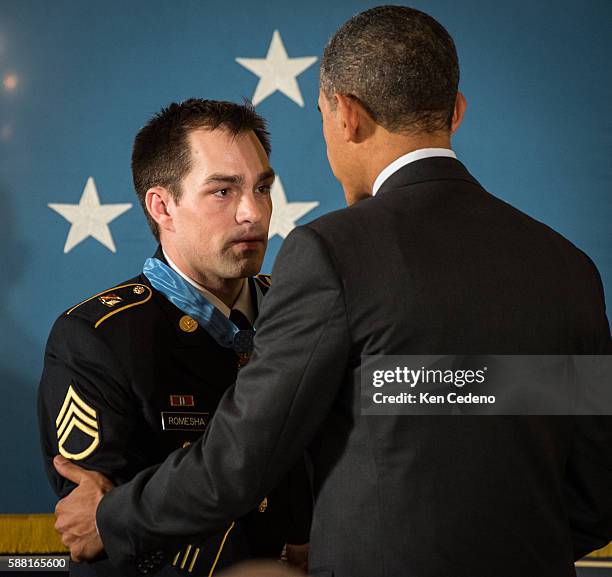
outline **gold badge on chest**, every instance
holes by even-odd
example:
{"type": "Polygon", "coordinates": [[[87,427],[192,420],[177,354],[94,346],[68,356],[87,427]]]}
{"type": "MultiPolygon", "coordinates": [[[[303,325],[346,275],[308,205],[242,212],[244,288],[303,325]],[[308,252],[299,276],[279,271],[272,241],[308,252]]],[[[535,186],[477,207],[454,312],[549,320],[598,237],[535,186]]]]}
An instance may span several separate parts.
{"type": "Polygon", "coordinates": [[[193,319],[190,315],[185,315],[180,318],[179,322],[179,326],[182,331],[189,333],[196,331],[199,326],[197,320],[193,319]]]}

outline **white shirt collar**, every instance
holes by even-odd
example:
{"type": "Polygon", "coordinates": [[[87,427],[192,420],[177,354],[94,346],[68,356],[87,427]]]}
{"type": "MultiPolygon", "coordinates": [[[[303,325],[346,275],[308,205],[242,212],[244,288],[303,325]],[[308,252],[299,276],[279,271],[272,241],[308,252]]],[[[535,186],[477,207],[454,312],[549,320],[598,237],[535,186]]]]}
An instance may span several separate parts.
{"type": "Polygon", "coordinates": [[[451,149],[441,148],[423,148],[411,152],[401,156],[386,167],[378,176],[374,182],[372,195],[375,196],[382,185],[390,176],[406,165],[415,161],[432,157],[445,157],[456,158],[456,154],[451,149]]]}
{"type": "MultiPolygon", "coordinates": [[[[187,282],[197,289],[203,296],[225,316],[229,318],[231,310],[227,305],[211,292],[181,271],[177,266],[162,249],[163,254],[167,261],[169,266],[187,282]]],[[[248,279],[244,277],[241,290],[237,298],[233,308],[240,310],[253,325],[255,318],[255,313],[253,308],[248,279]]]]}

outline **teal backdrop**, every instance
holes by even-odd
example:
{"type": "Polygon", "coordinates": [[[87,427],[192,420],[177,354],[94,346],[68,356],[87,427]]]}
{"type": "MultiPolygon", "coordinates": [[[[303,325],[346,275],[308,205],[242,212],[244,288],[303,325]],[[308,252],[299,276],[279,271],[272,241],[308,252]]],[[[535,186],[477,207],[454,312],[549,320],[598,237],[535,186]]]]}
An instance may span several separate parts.
{"type": "MultiPolygon", "coordinates": [[[[2,274],[0,286],[0,393],[3,407],[0,422],[0,513],[52,512],[55,503],[41,465],[35,411],[37,389],[46,338],[56,316],[73,304],[137,273],[156,247],[132,189],[129,163],[132,140],[139,127],[164,104],[194,96],[239,101],[253,98],[260,78],[236,58],[265,59],[276,30],[289,59],[304,70],[295,76],[298,90],[276,91],[257,102],[257,110],[268,119],[272,137],[272,163],[280,177],[287,203],[271,241],[264,269],[269,271],[287,228],[343,206],[343,195],[327,164],[317,104],[318,59],[328,38],[344,20],[374,3],[347,0],[295,2],[122,0],[91,1],[43,0],[1,0],[0,5],[0,257],[2,274]],[[64,252],[71,223],[48,204],[78,204],[89,176],[94,180],[100,204],[133,204],[107,224],[115,250],[107,239],[85,238],[64,252]]],[[[461,87],[468,101],[467,116],[453,143],[459,157],[488,190],[559,231],[592,257],[600,270],[609,302],[612,297],[612,142],[611,1],[498,0],[428,0],[410,4],[430,13],[445,25],[456,41],[462,70],[461,87]]]]}

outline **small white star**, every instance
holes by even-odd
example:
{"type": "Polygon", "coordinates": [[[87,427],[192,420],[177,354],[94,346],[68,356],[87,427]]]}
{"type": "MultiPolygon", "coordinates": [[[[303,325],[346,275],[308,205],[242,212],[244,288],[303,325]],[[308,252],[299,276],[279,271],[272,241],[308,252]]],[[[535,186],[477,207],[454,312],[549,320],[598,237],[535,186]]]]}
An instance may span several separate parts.
{"type": "Polygon", "coordinates": [[[269,231],[268,238],[272,238],[276,234],[284,238],[297,226],[295,222],[319,205],[319,201],[303,202],[288,202],[282,183],[278,175],[271,189],[272,204],[273,208],[269,231]]]}
{"type": "Polygon", "coordinates": [[[275,30],[265,59],[249,58],[235,58],[238,63],[260,77],[252,100],[254,107],[278,90],[282,92],[300,106],[304,108],[304,103],[296,77],[316,62],[317,58],[313,56],[309,57],[289,58],[279,32],[275,30]]]}
{"type": "Polygon", "coordinates": [[[71,225],[64,247],[64,254],[68,252],[81,242],[90,236],[97,240],[112,252],[117,252],[108,224],[132,207],[131,203],[101,205],[96,186],[93,178],[89,176],[78,204],[63,204],[51,203],[47,206],[58,213],[68,221],[71,225]]]}

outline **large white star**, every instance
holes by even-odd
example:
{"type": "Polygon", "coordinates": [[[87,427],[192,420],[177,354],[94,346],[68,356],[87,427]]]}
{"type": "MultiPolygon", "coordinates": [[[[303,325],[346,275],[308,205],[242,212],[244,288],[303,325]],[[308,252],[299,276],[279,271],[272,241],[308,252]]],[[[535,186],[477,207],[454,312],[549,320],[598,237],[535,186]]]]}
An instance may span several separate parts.
{"type": "Polygon", "coordinates": [[[81,242],[90,236],[97,240],[112,252],[117,252],[108,224],[132,207],[131,203],[101,205],[96,186],[93,178],[89,176],[78,204],[65,204],[51,203],[47,206],[58,213],[68,221],[71,225],[64,247],[64,254],[68,252],[81,242]]]}
{"type": "Polygon", "coordinates": [[[287,96],[300,106],[304,108],[304,103],[296,77],[318,60],[315,56],[295,58],[289,58],[279,32],[275,30],[265,59],[236,57],[237,62],[250,71],[260,77],[252,101],[255,106],[278,90],[287,96]]]}
{"type": "Polygon", "coordinates": [[[276,234],[284,238],[297,226],[295,222],[319,205],[319,201],[303,202],[288,202],[282,183],[278,175],[271,189],[272,204],[273,208],[269,231],[268,238],[272,238],[276,234]]]}

